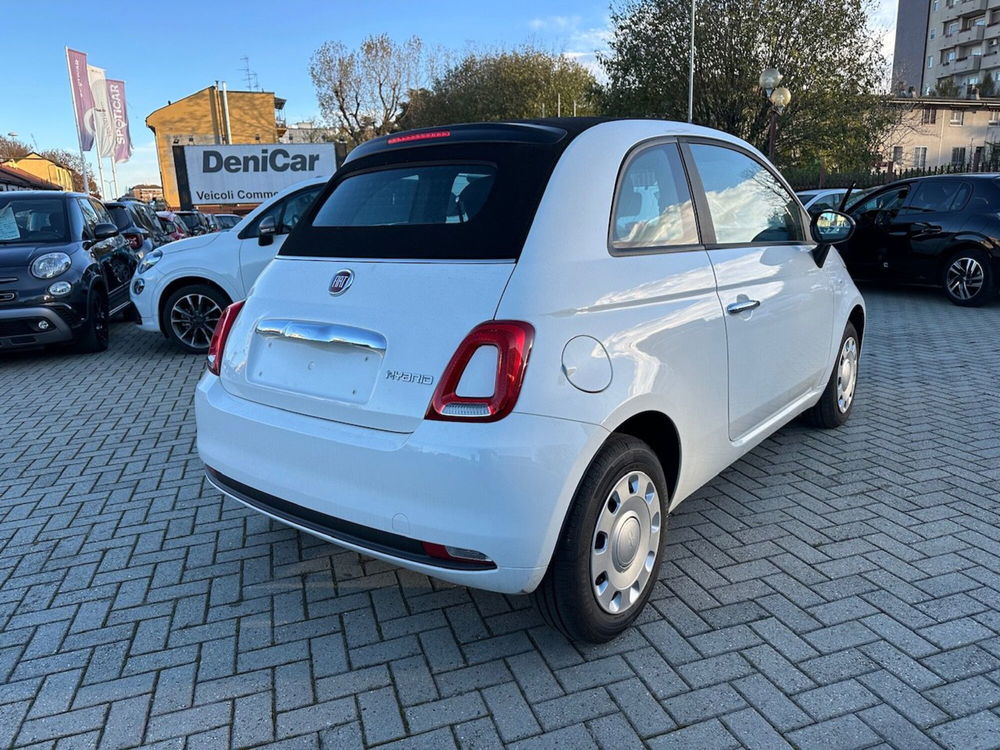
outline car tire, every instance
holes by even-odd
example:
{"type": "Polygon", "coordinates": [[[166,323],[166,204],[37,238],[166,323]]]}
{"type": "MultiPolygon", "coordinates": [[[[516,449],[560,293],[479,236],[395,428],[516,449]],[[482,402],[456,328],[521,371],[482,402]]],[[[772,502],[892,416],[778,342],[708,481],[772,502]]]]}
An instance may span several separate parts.
{"type": "Polygon", "coordinates": [[[655,584],[663,555],[669,495],[663,469],[653,450],[643,441],[628,435],[613,435],[602,447],[589,466],[575,494],[546,574],[534,594],[535,603],[546,622],[572,640],[599,643],[611,640],[628,628],[643,609],[655,584]]]}
{"type": "Polygon", "coordinates": [[[953,303],[960,306],[975,307],[985,305],[996,296],[996,288],[990,256],[982,250],[970,248],[955,253],[945,262],[942,277],[942,282],[946,296],[953,303]]]}
{"type": "Polygon", "coordinates": [[[850,417],[855,401],[861,350],[861,340],[853,324],[849,322],[846,327],[839,346],[836,360],[829,380],[819,401],[807,413],[807,418],[813,426],[826,429],[836,428],[846,423],[850,417]]]}
{"type": "Polygon", "coordinates": [[[87,317],[78,335],[75,345],[76,350],[83,353],[96,353],[108,350],[110,338],[110,319],[107,296],[100,288],[93,288],[88,296],[87,317]]]}
{"type": "Polygon", "coordinates": [[[222,312],[230,303],[226,295],[216,288],[208,285],[190,285],[174,291],[163,306],[163,329],[167,336],[176,346],[189,353],[205,354],[208,350],[212,334],[222,312]]]}

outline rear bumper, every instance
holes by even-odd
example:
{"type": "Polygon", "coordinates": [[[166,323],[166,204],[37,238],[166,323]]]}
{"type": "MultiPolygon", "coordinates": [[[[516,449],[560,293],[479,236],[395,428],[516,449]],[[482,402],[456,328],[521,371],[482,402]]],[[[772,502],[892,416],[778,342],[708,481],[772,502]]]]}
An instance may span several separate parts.
{"type": "Polygon", "coordinates": [[[73,331],[67,322],[53,309],[40,306],[38,307],[27,307],[0,309],[0,350],[26,347],[41,346],[69,341],[73,339],[73,331]],[[49,327],[45,330],[39,330],[38,323],[45,320],[49,327]]]}
{"type": "Polygon", "coordinates": [[[531,592],[543,577],[571,498],[590,459],[608,434],[600,426],[517,413],[491,425],[425,421],[411,434],[391,433],[332,422],[253,403],[226,393],[216,376],[206,375],[197,388],[196,403],[199,454],[210,469],[209,478],[222,492],[265,514],[332,542],[450,582],[507,593],[531,592]],[[487,556],[496,567],[464,566],[422,557],[420,541],[475,550],[487,556]]]}

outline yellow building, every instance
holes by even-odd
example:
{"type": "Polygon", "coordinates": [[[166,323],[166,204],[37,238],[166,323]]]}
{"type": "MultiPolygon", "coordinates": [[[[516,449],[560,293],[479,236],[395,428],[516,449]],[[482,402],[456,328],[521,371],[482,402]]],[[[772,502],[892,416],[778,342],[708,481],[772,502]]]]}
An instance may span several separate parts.
{"type": "Polygon", "coordinates": [[[285,100],[275,96],[273,92],[239,91],[225,91],[213,85],[156,110],[146,117],[145,123],[154,133],[164,199],[169,207],[176,209],[180,204],[173,157],[173,146],[232,144],[276,143],[285,130],[283,111],[285,100]]]}
{"type": "Polygon", "coordinates": [[[15,168],[59,186],[63,191],[73,191],[73,173],[66,167],[34,152],[32,152],[24,156],[3,162],[1,166],[15,168]]]}

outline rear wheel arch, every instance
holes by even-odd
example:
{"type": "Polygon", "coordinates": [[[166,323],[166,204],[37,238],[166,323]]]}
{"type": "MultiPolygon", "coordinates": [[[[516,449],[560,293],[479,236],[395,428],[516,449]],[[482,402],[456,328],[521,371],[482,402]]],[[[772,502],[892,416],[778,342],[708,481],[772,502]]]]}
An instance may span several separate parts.
{"type": "Polygon", "coordinates": [[[850,314],[848,320],[848,322],[852,323],[858,335],[859,343],[863,343],[864,338],[865,316],[864,309],[859,305],[855,305],[850,314]]]}
{"type": "Polygon", "coordinates": [[[670,500],[674,497],[678,484],[681,465],[681,447],[680,436],[674,421],[663,412],[648,410],[631,416],[611,431],[612,435],[619,434],[629,435],[643,441],[653,450],[661,464],[668,486],[670,500]]]}
{"type": "Polygon", "coordinates": [[[166,304],[173,293],[182,288],[189,286],[207,286],[218,291],[229,304],[233,301],[232,296],[219,284],[203,277],[191,276],[185,276],[170,282],[161,293],[157,305],[158,317],[160,329],[164,336],[169,336],[166,324],[166,304]]]}

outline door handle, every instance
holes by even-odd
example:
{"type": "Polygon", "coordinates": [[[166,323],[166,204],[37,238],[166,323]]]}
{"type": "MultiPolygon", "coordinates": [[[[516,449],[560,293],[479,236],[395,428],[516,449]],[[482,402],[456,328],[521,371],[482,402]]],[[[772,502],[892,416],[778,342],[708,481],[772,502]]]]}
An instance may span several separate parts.
{"type": "Polygon", "coordinates": [[[729,314],[735,315],[750,311],[757,308],[761,304],[759,300],[748,300],[750,299],[729,304],[726,309],[729,314]]]}
{"type": "Polygon", "coordinates": [[[386,341],[384,337],[374,332],[342,325],[283,319],[264,319],[256,325],[256,333],[266,338],[284,338],[326,345],[341,345],[369,350],[379,354],[384,354],[386,347],[386,341]]]}

